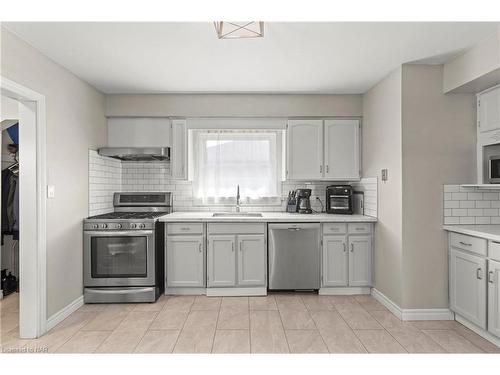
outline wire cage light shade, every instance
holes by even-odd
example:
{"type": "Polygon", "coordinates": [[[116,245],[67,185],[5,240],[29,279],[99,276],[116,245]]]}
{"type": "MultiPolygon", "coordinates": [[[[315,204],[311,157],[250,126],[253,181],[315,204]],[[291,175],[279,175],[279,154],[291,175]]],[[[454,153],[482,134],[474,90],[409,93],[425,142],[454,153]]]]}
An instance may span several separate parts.
{"type": "Polygon", "coordinates": [[[258,38],[264,36],[264,22],[258,21],[232,22],[226,21],[218,21],[214,23],[218,39],[229,39],[252,38],[258,38]]]}

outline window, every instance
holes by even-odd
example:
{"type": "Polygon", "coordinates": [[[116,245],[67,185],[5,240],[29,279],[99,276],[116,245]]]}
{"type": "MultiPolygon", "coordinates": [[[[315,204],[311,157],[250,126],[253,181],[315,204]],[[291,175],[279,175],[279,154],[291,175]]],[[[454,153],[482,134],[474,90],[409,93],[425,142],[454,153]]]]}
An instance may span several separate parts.
{"type": "Polygon", "coordinates": [[[235,204],[237,188],[239,184],[241,204],[280,204],[281,189],[280,185],[282,174],[281,170],[282,160],[281,150],[282,138],[282,131],[250,130],[195,130],[193,134],[194,187],[195,203],[206,205],[231,205],[235,204]]]}

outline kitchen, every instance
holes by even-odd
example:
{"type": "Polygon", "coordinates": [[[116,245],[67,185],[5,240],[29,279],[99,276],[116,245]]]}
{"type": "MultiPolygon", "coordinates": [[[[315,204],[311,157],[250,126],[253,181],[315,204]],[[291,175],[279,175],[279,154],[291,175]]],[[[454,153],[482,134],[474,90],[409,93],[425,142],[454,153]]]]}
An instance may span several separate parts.
{"type": "MultiPolygon", "coordinates": [[[[30,352],[40,347],[51,353],[292,353],[500,353],[499,235],[500,213],[498,178],[500,95],[499,24],[494,22],[397,24],[250,22],[236,31],[239,38],[224,40],[224,23],[71,23],[6,22],[2,24],[2,94],[12,98],[20,85],[47,97],[46,181],[37,185],[45,204],[21,204],[20,221],[27,206],[46,211],[46,249],[44,257],[27,255],[44,247],[22,248],[38,231],[20,230],[18,289],[2,298],[2,351],[30,352]],[[306,56],[280,73],[251,57],[273,56],[274,64],[282,63],[318,36],[339,46],[348,33],[352,39],[391,40],[393,51],[377,55],[384,67],[375,69],[360,61],[374,51],[347,51],[332,69],[306,56]],[[127,50],[151,54],[156,43],[144,44],[140,41],[159,35],[184,58],[176,60],[159,50],[139,74],[127,50]],[[26,64],[15,63],[21,58],[42,67],[48,82],[26,64]],[[23,280],[23,270],[36,270],[36,277],[23,280]],[[164,63],[173,74],[154,75],[164,63]],[[404,49],[409,40],[421,45],[410,52],[404,49]],[[110,51],[104,51],[96,41],[106,41],[110,51]],[[304,35],[292,42],[282,35],[304,35]],[[252,39],[240,35],[252,28],[252,39]],[[201,57],[197,61],[187,59],[190,53],[201,57]]],[[[19,118],[20,180],[31,181],[23,141],[29,142],[24,109],[1,118],[19,118]]],[[[336,53],[311,43],[308,52],[330,62],[336,53]]],[[[2,251],[2,269],[14,269],[2,251]]]]}

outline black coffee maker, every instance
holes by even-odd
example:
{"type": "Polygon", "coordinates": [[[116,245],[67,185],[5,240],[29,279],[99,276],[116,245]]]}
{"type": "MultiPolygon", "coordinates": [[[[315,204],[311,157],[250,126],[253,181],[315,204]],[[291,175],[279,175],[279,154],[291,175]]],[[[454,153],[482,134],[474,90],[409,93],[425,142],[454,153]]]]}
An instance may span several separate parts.
{"type": "Polygon", "coordinates": [[[312,211],[310,203],[311,189],[297,189],[296,192],[296,212],[304,214],[310,214],[313,212],[312,211]]]}

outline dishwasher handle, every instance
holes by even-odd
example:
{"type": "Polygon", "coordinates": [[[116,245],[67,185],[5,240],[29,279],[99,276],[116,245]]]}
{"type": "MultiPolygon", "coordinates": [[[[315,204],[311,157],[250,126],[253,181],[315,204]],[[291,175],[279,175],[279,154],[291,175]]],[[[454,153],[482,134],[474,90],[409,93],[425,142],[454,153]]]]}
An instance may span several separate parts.
{"type": "Polygon", "coordinates": [[[285,230],[296,231],[310,229],[320,229],[320,224],[318,223],[271,223],[268,225],[268,229],[271,230],[275,229],[278,230],[285,230]]]}

